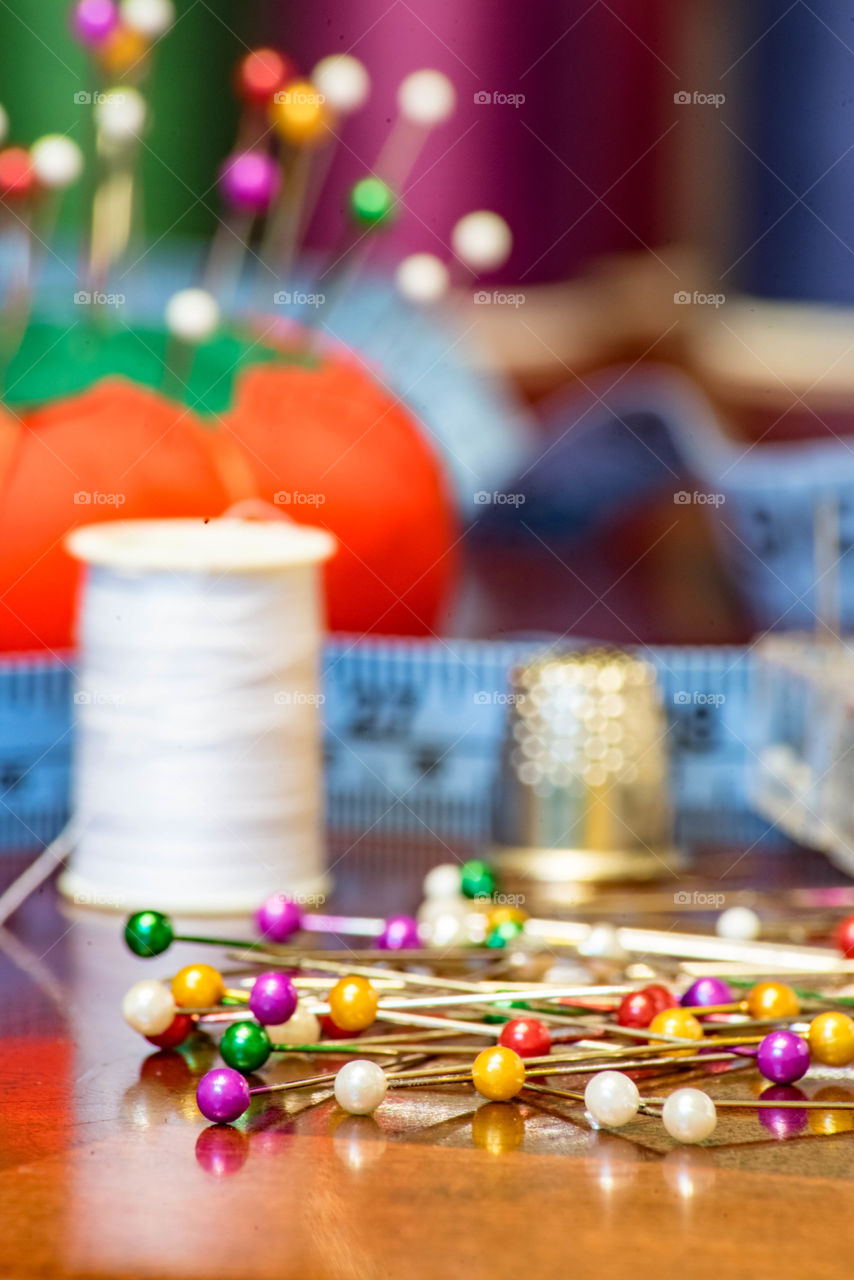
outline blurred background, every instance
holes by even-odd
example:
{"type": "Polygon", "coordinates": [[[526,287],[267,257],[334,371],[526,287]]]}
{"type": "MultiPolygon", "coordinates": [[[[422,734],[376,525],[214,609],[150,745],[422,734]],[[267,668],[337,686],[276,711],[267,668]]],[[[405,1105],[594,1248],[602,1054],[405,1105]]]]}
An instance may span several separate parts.
{"type": "MultiPolygon", "coordinates": [[[[237,61],[258,44],[285,49],[303,74],[329,53],[351,53],[368,67],[373,85],[367,105],[343,123],[305,239],[306,254],[335,251],[350,186],[375,164],[396,113],[395,96],[403,76],[426,65],[446,72],[458,93],[455,115],[432,131],[407,178],[394,227],[372,245],[364,270],[389,272],[408,253],[426,251],[452,263],[451,228],[471,208],[495,209],[513,229],[513,252],[500,270],[479,279],[488,289],[455,299],[454,318],[470,361],[496,375],[514,406],[513,446],[483,423],[467,428],[498,464],[494,473],[517,500],[464,507],[466,570],[474,576],[478,607],[446,599],[441,630],[485,634],[522,629],[580,630],[618,641],[741,641],[760,627],[811,625],[814,510],[828,491],[836,503],[844,552],[854,457],[848,444],[852,366],[852,186],[854,182],[854,101],[850,95],[854,7],[845,0],[758,0],[746,7],[719,0],[614,0],[611,4],[545,0],[522,20],[512,0],[473,0],[463,8],[447,0],[293,3],[178,3],[174,26],[158,44],[146,90],[151,110],[140,156],[142,197],[136,234],[153,246],[149,267],[173,252],[192,254],[222,216],[215,175],[238,133],[241,105],[230,88],[237,61]]],[[[16,141],[27,144],[47,131],[62,131],[92,151],[92,99],[110,78],[73,35],[63,0],[33,0],[24,13],[10,7],[0,11],[0,75],[16,141]]],[[[72,237],[86,228],[87,182],[62,203],[60,236],[72,237]]]]}
{"type": "MultiPolygon", "coordinates": [[[[681,708],[680,689],[721,688],[733,665],[690,683],[683,655],[661,660],[661,645],[749,646],[768,630],[840,637],[854,620],[854,260],[854,0],[607,0],[543,0],[523,14],[514,0],[245,1],[83,0],[31,0],[26,9],[0,6],[0,97],[11,122],[1,161],[5,423],[0,431],[0,651],[58,651],[69,645],[76,572],[61,548],[66,532],[85,520],[150,515],[216,515],[240,499],[258,498],[335,532],[343,549],[326,574],[331,630],[357,636],[588,641],[654,648],[682,749],[703,753],[725,717],[707,697],[681,708]],[[276,85],[252,105],[246,71],[258,48],[278,50],[284,88],[312,77],[331,54],[359,60],[371,80],[356,109],[335,107],[310,138],[274,107],[276,85]],[[8,152],[58,131],[88,157],[82,180],[46,213],[37,184],[21,202],[8,152]],[[163,309],[173,290],[202,283],[218,295],[223,321],[215,339],[189,352],[164,333],[163,309]],[[424,68],[442,74],[456,105],[420,123],[402,107],[401,85],[424,68]],[[237,201],[228,166],[246,152],[263,158],[278,196],[250,212],[237,201]],[[145,124],[109,149],[103,97],[137,88],[145,94],[145,124]],[[107,221],[92,215],[112,180],[129,230],[116,250],[107,221]],[[34,300],[16,337],[16,274],[26,256],[40,260],[24,282],[34,300]],[[382,176],[392,189],[384,212],[358,205],[359,184],[382,176]],[[465,243],[459,231],[474,210],[503,244],[465,243]],[[288,236],[288,201],[302,201],[299,243],[276,255],[288,236]],[[299,369],[320,354],[321,376],[308,396],[299,369]],[[414,255],[427,255],[432,275],[406,274],[414,255]],[[142,29],[167,10],[162,31],[142,29]]],[[[746,759],[742,738],[703,800],[706,813],[746,759]]]]}

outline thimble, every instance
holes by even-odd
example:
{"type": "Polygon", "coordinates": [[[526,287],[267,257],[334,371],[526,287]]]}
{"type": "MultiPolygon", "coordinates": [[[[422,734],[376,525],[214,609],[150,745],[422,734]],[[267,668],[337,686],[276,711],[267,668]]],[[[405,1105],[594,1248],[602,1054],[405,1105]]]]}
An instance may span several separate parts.
{"type": "Polygon", "coordinates": [[[552,882],[649,879],[668,874],[674,866],[666,727],[654,668],[637,656],[620,650],[596,648],[546,656],[514,670],[510,717],[503,751],[494,827],[495,847],[493,855],[506,874],[552,882]]]}

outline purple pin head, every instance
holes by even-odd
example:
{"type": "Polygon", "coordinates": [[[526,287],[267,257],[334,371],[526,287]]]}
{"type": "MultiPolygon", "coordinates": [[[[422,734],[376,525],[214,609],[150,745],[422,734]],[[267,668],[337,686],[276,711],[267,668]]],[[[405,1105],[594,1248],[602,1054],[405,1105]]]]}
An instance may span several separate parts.
{"type": "Polygon", "coordinates": [[[695,1007],[714,1006],[733,1003],[733,994],[728,984],[721,979],[713,976],[698,978],[686,991],[682,997],[680,1002],[683,1007],[695,1007]]]}
{"type": "Polygon", "coordinates": [[[257,929],[261,936],[275,943],[284,943],[302,928],[302,913],[298,905],[284,894],[275,894],[266,900],[257,911],[255,919],[257,929]]]}
{"type": "Polygon", "coordinates": [[[72,29],[79,42],[87,46],[94,46],[103,42],[118,26],[118,13],[113,0],[78,0],[72,12],[72,29]]]}
{"type": "Polygon", "coordinates": [[[388,918],[376,944],[378,948],[391,951],[416,949],[421,946],[417,922],[413,917],[405,915],[396,915],[388,918]]]}
{"type": "Polygon", "coordinates": [[[207,1072],[201,1079],[197,1088],[196,1098],[199,1109],[205,1118],[215,1123],[230,1123],[244,1114],[250,1103],[250,1089],[244,1077],[237,1071],[227,1067],[221,1067],[207,1072]]]}
{"type": "Polygon", "coordinates": [[[764,1077],[776,1084],[787,1085],[794,1083],[805,1075],[810,1065],[810,1051],[805,1039],[793,1032],[782,1028],[771,1032],[760,1042],[757,1053],[757,1066],[764,1077]]]}
{"type": "Polygon", "coordinates": [[[274,1026],[288,1021],[296,1010],[298,995],[295,985],[288,975],[280,972],[271,971],[260,975],[254,982],[249,999],[249,1009],[257,1020],[262,1024],[274,1026]]]}
{"type": "Polygon", "coordinates": [[[234,154],[225,161],[219,173],[219,189],[224,202],[238,211],[259,215],[266,213],[277,195],[281,184],[281,178],[278,164],[263,151],[247,151],[234,154]]]}

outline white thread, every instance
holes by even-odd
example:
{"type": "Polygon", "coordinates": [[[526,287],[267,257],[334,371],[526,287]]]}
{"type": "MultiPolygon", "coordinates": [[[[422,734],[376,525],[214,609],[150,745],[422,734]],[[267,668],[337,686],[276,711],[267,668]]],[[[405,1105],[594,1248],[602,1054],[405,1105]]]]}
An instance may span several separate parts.
{"type": "Polygon", "coordinates": [[[317,562],[330,554],[335,544],[328,535],[291,524],[221,521],[137,521],[78,529],[68,542],[73,553],[91,562],[78,627],[80,646],[74,808],[78,840],[60,888],[78,901],[124,909],[149,906],[176,911],[244,911],[274,892],[309,893],[325,888],[322,839],[318,659],[320,644],[320,587],[317,562]]]}

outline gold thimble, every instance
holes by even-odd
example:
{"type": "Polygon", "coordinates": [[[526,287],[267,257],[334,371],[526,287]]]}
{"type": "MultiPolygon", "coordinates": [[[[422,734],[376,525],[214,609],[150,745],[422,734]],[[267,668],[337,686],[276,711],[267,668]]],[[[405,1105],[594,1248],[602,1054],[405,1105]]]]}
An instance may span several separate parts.
{"type": "Polygon", "coordinates": [[[511,712],[502,757],[502,775],[496,815],[494,856],[505,872],[547,881],[636,880],[667,874],[674,864],[665,721],[654,669],[650,664],[627,652],[611,649],[590,649],[543,657],[514,671],[511,712]]]}

